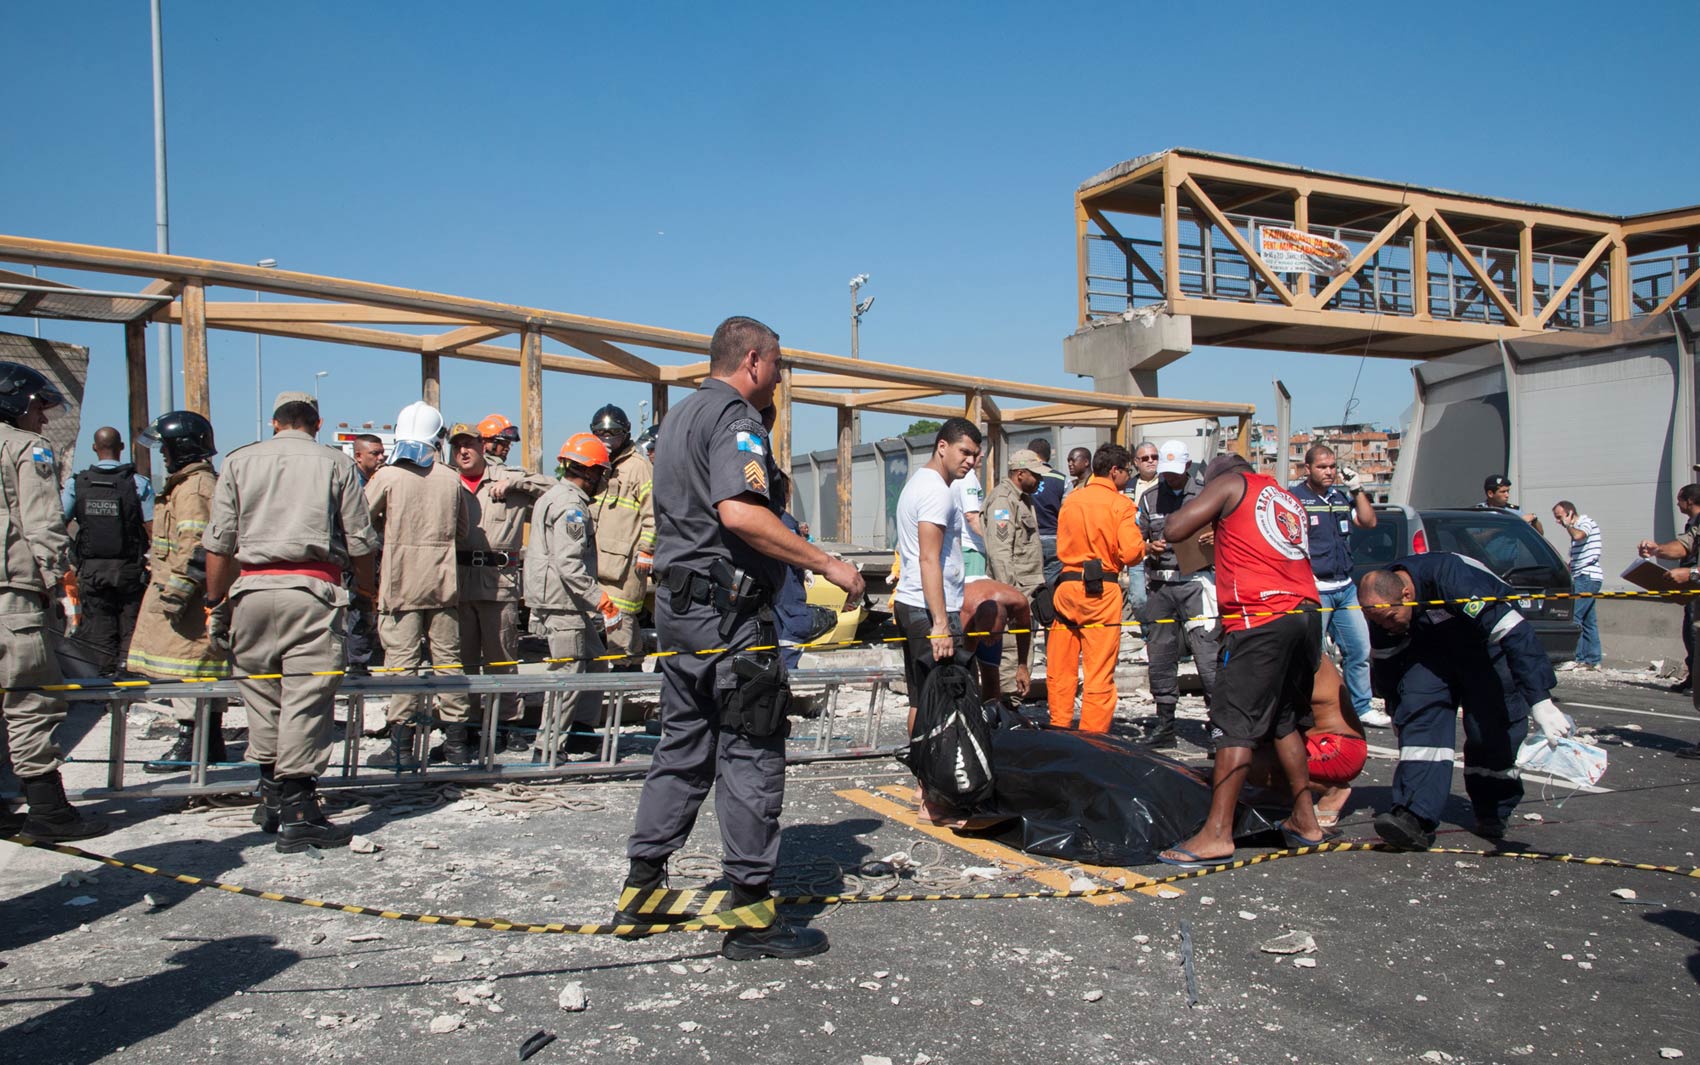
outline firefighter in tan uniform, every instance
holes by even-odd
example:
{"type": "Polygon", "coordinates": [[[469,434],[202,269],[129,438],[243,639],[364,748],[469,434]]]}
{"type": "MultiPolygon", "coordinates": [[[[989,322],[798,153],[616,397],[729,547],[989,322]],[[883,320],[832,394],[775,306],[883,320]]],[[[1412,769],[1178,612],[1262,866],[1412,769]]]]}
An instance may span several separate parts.
{"type": "MultiPolygon", "coordinates": [[[[551,478],[487,461],[481,432],[460,422],[449,433],[450,454],[470,504],[469,534],[457,553],[461,660],[466,673],[513,674],[517,666],[488,664],[517,662],[519,654],[519,613],[525,530],[534,502],[557,483],[551,478]]],[[[520,699],[508,693],[499,697],[498,719],[504,725],[492,749],[524,750],[528,744],[519,731],[509,726],[521,717],[520,699]]],[[[473,697],[474,720],[484,721],[477,697],[473,697]]]]}
{"type": "MultiPolygon", "coordinates": [[[[459,675],[461,658],[457,552],[467,539],[470,526],[470,501],[452,468],[437,460],[444,427],[440,413],[427,403],[415,402],[398,413],[395,444],[386,464],[368,479],[364,494],[373,522],[382,535],[384,555],[376,605],[387,670],[417,674],[425,665],[450,666],[459,675]]],[[[389,697],[390,747],[368,758],[368,765],[402,772],[420,768],[414,752],[418,714],[428,705],[429,696],[410,694],[389,697]]],[[[437,755],[451,764],[466,764],[474,759],[469,737],[470,697],[463,692],[437,695],[437,706],[446,737],[437,755]]]]}
{"type": "Polygon", "coordinates": [[[499,413],[492,413],[479,422],[477,429],[484,442],[484,450],[488,464],[499,468],[507,465],[507,459],[513,445],[520,440],[520,431],[506,416],[499,413]]]}
{"type": "MultiPolygon", "coordinates": [[[[155,507],[151,576],[128,651],[127,668],[132,672],[164,681],[229,676],[228,656],[212,649],[207,633],[205,552],[201,542],[211,511],[217,478],[210,459],[217,454],[212,427],[205,417],[193,411],[174,411],[156,418],[142,438],[162,456],[168,474],[155,507]]],[[[176,697],[169,700],[180,727],[175,743],[161,758],[144,763],[145,773],[183,772],[193,760],[196,735],[195,698],[176,697]]],[[[209,765],[227,760],[221,726],[226,701],[214,700],[208,716],[206,751],[209,765]]]]}
{"type": "Polygon", "coordinates": [[[215,650],[229,646],[250,723],[247,758],[259,764],[261,805],[254,818],[264,831],[278,831],[277,849],[286,853],[347,845],[352,830],[326,820],[316,795],[316,782],[330,761],[334,696],[341,684],[349,593],[343,587],[344,568],[353,568],[358,595],[372,594],[372,556],[379,546],[354,464],[344,453],[314,440],[320,424],[315,398],[304,392],[282,392],[274,402],[273,438],[235,449],[226,459],[202,543],[206,551],[209,636],[215,650]],[[265,674],[283,674],[275,679],[252,679],[265,674]]]}
{"type": "MultiPolygon", "coordinates": [[[[607,449],[595,435],[580,432],[567,440],[559,455],[558,482],[536,505],[524,568],[525,596],[533,618],[533,630],[542,632],[549,642],[550,670],[578,673],[605,670],[607,663],[595,661],[605,653],[604,635],[632,622],[613,602],[597,581],[598,538],[592,519],[592,499],[611,471],[607,449]]],[[[561,754],[583,753],[600,749],[600,741],[593,731],[599,723],[601,695],[589,692],[568,699],[570,732],[561,754]]]]}
{"type": "Polygon", "coordinates": [[[44,841],[76,840],[105,833],[109,827],[104,821],[82,817],[67,801],[59,771],[64,756],[53,740],[53,732],[66,715],[66,703],[45,692],[11,690],[64,682],[48,640],[47,600],[67,569],[69,541],[64,522],[57,465],[53,449],[40,434],[47,424],[47,411],[64,404],[63,395],[36,369],[0,361],[0,486],[4,509],[0,522],[0,687],[8,689],[2,698],[4,723],[15,771],[20,778],[29,807],[28,818],[17,817],[0,803],[0,835],[22,834],[44,841]]]}
{"type": "MultiPolygon", "coordinates": [[[[632,445],[629,419],[620,407],[608,404],[594,414],[589,430],[603,443],[609,453],[612,471],[602,492],[594,500],[593,519],[598,550],[597,573],[601,587],[625,619],[625,623],[609,631],[608,651],[631,656],[641,654],[637,618],[643,607],[655,549],[655,519],[651,496],[653,472],[650,462],[632,445]]],[[[641,658],[632,658],[615,668],[635,670],[641,668],[641,658]]]]}
{"type": "MultiPolygon", "coordinates": [[[[993,580],[1012,586],[1031,600],[1045,583],[1043,550],[1032,495],[1046,466],[1033,451],[1020,449],[1009,458],[1009,474],[991,489],[983,503],[982,520],[987,548],[988,569],[993,580]]],[[[1017,652],[1015,635],[1005,634],[999,668],[1000,686],[1003,691],[1016,691],[1017,652]]]]}

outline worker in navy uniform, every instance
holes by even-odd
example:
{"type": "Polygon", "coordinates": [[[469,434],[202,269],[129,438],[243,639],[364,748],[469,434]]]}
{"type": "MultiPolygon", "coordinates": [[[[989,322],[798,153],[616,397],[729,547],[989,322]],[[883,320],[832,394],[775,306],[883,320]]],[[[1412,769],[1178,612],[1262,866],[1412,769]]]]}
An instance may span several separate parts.
{"type": "MultiPolygon", "coordinates": [[[[809,569],[844,590],[853,609],[864,591],[857,568],[820,550],[785,527],[774,491],[779,468],[760,410],[769,405],[780,376],[778,337],[770,328],[751,318],[733,317],[719,324],[710,343],[710,378],[668,414],[654,473],[657,531],[655,570],[660,579],[655,612],[660,647],[669,655],[660,659],[662,733],[641,794],[628,849],[630,867],[616,922],[645,925],[670,919],[638,912],[648,890],[666,887],[666,859],[686,843],[711,784],[716,787],[716,811],[734,907],[768,900],[778,857],[785,768],[785,673],[777,650],[748,650],[775,644],[772,599],[789,564],[809,569]]],[[[728,932],[721,953],[732,960],[819,954],[829,948],[825,933],[777,918],[769,927],[728,932]]]]}
{"type": "Polygon", "coordinates": [[[1374,828],[1383,839],[1396,846],[1420,850],[1429,847],[1449,792],[1455,758],[1457,709],[1463,708],[1465,788],[1474,810],[1477,834],[1494,841],[1504,837],[1506,821],[1524,794],[1514,763],[1531,718],[1541,733],[1553,742],[1570,731],[1570,722],[1549,696],[1558,681],[1537,636],[1511,602],[1512,589],[1476,560],[1442,552],[1412,555],[1362,577],[1358,594],[1371,628],[1372,668],[1377,689],[1384,694],[1399,738],[1400,753],[1392,788],[1393,809],[1377,817],[1374,828]]]}

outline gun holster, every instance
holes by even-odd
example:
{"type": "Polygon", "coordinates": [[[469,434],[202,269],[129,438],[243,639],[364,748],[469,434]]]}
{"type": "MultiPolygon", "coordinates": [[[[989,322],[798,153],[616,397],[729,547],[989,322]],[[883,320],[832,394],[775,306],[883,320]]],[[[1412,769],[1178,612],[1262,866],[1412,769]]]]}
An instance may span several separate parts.
{"type": "Polygon", "coordinates": [[[735,685],[718,691],[721,709],[721,727],[734,730],[750,738],[762,738],[787,735],[789,731],[788,711],[791,700],[787,672],[778,650],[737,652],[730,660],[730,669],[735,685]]]}

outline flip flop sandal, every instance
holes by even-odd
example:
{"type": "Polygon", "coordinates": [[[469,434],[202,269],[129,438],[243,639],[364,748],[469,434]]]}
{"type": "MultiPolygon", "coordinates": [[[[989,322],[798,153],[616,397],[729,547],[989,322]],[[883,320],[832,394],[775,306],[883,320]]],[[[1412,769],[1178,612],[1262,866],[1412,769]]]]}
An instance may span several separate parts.
{"type": "Polygon", "coordinates": [[[1178,847],[1170,847],[1166,849],[1186,857],[1182,859],[1170,858],[1161,853],[1156,856],[1159,863],[1187,869],[1200,869],[1208,865],[1221,864],[1231,860],[1231,855],[1220,858],[1210,859],[1203,858],[1188,850],[1178,847]]]}
{"type": "Polygon", "coordinates": [[[1325,831],[1316,838],[1305,838],[1289,828],[1284,820],[1278,826],[1284,842],[1289,849],[1312,848],[1320,846],[1329,839],[1329,834],[1325,831]]]}

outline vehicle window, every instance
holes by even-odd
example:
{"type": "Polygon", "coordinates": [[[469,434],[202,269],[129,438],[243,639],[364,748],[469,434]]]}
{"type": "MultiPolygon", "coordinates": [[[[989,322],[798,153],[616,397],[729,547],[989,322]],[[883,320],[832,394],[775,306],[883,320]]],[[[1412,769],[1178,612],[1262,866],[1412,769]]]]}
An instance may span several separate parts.
{"type": "Polygon", "coordinates": [[[1562,566],[1551,546],[1523,522],[1511,520],[1486,520],[1454,515],[1437,516],[1425,514],[1424,521],[1429,534],[1431,550],[1454,552],[1480,561],[1509,583],[1527,585],[1553,584],[1562,585],[1567,583],[1562,566]]]}
{"type": "Polygon", "coordinates": [[[1407,521],[1404,512],[1377,510],[1377,525],[1370,530],[1353,526],[1350,533],[1351,555],[1354,567],[1377,568],[1387,565],[1405,556],[1408,552],[1408,538],[1407,521]]]}

